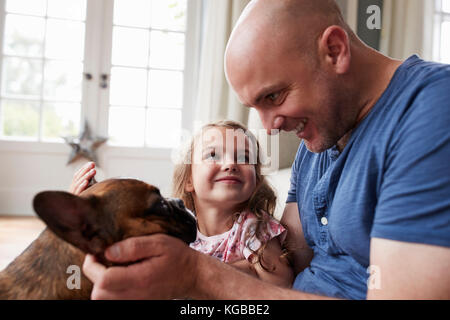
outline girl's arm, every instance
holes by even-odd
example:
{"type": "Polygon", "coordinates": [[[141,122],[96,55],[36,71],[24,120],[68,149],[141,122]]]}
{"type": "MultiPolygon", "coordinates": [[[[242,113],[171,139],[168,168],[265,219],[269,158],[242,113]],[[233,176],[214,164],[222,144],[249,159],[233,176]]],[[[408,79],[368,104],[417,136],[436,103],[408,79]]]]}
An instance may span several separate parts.
{"type": "Polygon", "coordinates": [[[242,271],[264,281],[283,287],[291,288],[294,278],[293,271],[288,262],[287,258],[283,256],[282,249],[278,238],[272,238],[267,244],[264,250],[262,260],[264,265],[268,270],[264,269],[259,262],[253,263],[246,260],[242,260],[231,264],[229,264],[242,271]]]}
{"type": "Polygon", "coordinates": [[[95,167],[95,163],[93,162],[89,162],[84,165],[74,174],[73,179],[69,188],[69,192],[75,195],[78,195],[88,187],[89,183],[90,180],[95,176],[96,172],[95,167]]]}

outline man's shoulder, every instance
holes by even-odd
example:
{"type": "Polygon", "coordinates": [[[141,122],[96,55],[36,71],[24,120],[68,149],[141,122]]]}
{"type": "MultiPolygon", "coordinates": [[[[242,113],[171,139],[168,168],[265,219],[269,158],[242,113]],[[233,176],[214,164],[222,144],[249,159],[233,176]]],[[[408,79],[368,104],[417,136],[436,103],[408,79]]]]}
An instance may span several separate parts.
{"type": "MultiPolygon", "coordinates": [[[[402,73],[397,82],[397,86],[402,87],[403,91],[399,93],[407,96],[420,97],[425,96],[429,99],[441,95],[447,96],[450,95],[450,65],[438,63],[437,62],[425,61],[417,58],[405,64],[402,73]]],[[[411,103],[416,99],[410,99],[411,103]]]]}
{"type": "Polygon", "coordinates": [[[450,65],[442,64],[418,59],[415,64],[410,66],[406,73],[408,79],[403,79],[406,87],[399,94],[397,107],[399,107],[400,117],[400,126],[402,122],[408,126],[413,122],[427,124],[434,123],[434,126],[447,126],[450,119],[448,111],[450,103],[450,65]]]}
{"type": "Polygon", "coordinates": [[[423,60],[416,56],[412,56],[399,66],[383,96],[386,98],[390,97],[394,99],[398,102],[410,102],[412,99],[405,100],[405,97],[414,96],[423,91],[427,91],[431,87],[437,86],[448,87],[450,83],[450,65],[423,60]]]}
{"type": "Polygon", "coordinates": [[[441,79],[446,78],[450,78],[450,65],[436,62],[423,60],[416,56],[413,56],[408,59],[400,66],[399,70],[403,71],[405,75],[413,81],[420,82],[432,82],[441,79]]]}
{"type": "Polygon", "coordinates": [[[448,124],[448,117],[447,117],[450,98],[450,65],[441,64],[422,60],[415,56],[409,59],[399,68],[390,85],[387,89],[374,108],[373,113],[366,125],[376,131],[371,139],[380,140],[391,140],[393,136],[401,133],[403,128],[408,131],[412,123],[417,124],[413,127],[424,127],[431,123],[446,127],[448,124]],[[383,132],[379,132],[379,127],[383,127],[383,132]]]}

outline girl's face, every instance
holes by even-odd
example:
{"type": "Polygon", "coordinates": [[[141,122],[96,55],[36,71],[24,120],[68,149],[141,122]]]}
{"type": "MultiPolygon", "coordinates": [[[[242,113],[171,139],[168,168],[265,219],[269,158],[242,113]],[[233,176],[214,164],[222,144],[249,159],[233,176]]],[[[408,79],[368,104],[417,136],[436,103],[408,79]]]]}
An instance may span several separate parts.
{"type": "Polygon", "coordinates": [[[228,128],[218,128],[214,127],[203,131],[202,135],[196,139],[192,156],[192,169],[191,176],[186,185],[186,191],[192,193],[195,205],[200,207],[204,204],[215,205],[219,206],[224,209],[237,207],[249,199],[254,191],[256,186],[256,173],[255,169],[256,161],[256,148],[242,130],[235,130],[228,128]]]}

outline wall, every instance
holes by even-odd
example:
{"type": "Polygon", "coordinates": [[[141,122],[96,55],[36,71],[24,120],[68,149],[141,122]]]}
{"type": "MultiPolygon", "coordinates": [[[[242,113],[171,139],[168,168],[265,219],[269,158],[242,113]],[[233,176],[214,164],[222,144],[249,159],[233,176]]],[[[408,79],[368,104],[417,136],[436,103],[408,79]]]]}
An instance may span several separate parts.
{"type": "MultiPolygon", "coordinates": [[[[56,144],[24,142],[16,142],[0,141],[0,215],[34,215],[32,208],[32,200],[35,194],[44,190],[68,190],[73,175],[76,171],[86,160],[81,160],[67,166],[66,165],[71,148],[64,144],[56,144]]],[[[102,167],[98,169],[97,180],[120,176],[124,176],[138,178],[159,187],[164,195],[170,195],[170,184],[173,167],[170,157],[170,150],[143,150],[101,146],[98,151],[99,162],[102,167]]]]}

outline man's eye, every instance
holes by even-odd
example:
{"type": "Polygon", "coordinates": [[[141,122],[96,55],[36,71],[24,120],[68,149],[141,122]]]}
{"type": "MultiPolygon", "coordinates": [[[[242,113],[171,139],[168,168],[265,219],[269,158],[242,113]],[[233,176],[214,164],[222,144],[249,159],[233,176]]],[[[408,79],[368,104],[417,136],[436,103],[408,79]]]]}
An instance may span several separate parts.
{"type": "Polygon", "coordinates": [[[280,95],[280,93],[271,93],[273,94],[269,94],[267,97],[267,99],[271,100],[273,102],[277,100],[280,95]]]}

